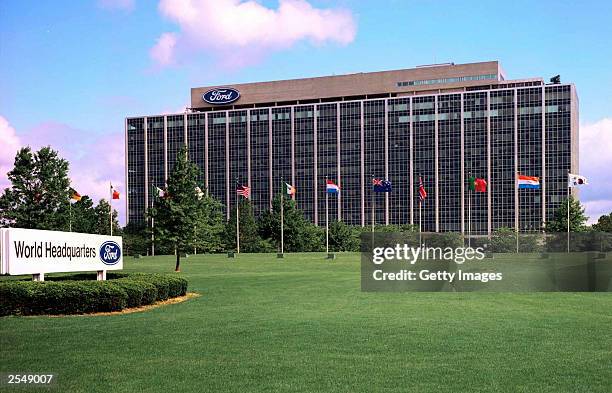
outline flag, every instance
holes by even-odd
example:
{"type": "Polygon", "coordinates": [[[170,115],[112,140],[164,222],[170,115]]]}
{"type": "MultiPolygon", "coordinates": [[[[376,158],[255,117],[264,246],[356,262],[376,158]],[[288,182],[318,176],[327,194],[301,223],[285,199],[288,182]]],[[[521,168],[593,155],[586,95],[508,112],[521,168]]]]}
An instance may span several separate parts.
{"type": "Polygon", "coordinates": [[[374,178],[372,181],[373,188],[374,192],[383,192],[381,193],[387,192],[391,192],[392,190],[391,182],[387,180],[383,180],[374,178]]]}
{"type": "Polygon", "coordinates": [[[575,174],[568,173],[568,187],[579,187],[583,185],[588,185],[587,178],[583,176],[575,174]]]}
{"type": "Polygon", "coordinates": [[[475,191],[478,192],[486,192],[487,190],[487,183],[485,179],[480,178],[476,178],[475,185],[475,191]]]}
{"type": "Polygon", "coordinates": [[[236,191],[237,195],[239,195],[244,197],[248,199],[249,197],[250,199],[250,187],[242,185],[239,185],[236,191]]]}
{"type": "Polygon", "coordinates": [[[296,190],[296,189],[294,186],[287,183],[285,183],[286,185],[286,192],[289,196],[290,194],[292,198],[295,198],[296,190]]]}
{"type": "Polygon", "coordinates": [[[200,187],[196,186],[195,189],[198,200],[201,200],[204,195],[204,194],[200,187]]]}
{"type": "Polygon", "coordinates": [[[338,185],[334,184],[333,181],[329,180],[326,180],[326,192],[329,194],[335,194],[339,193],[340,189],[338,185]]]}
{"type": "Polygon", "coordinates": [[[76,190],[72,189],[70,191],[70,199],[77,201],[79,201],[81,200],[81,196],[76,190]]]}
{"type": "Polygon", "coordinates": [[[160,188],[159,187],[155,187],[157,193],[159,198],[164,198],[166,196],[166,192],[160,188]]]}
{"type": "Polygon", "coordinates": [[[485,179],[473,177],[474,176],[470,176],[468,180],[468,182],[469,190],[479,192],[486,192],[487,187],[487,183],[485,179]]]}
{"type": "Polygon", "coordinates": [[[540,189],[540,186],[539,177],[528,176],[519,174],[517,174],[517,178],[518,188],[521,189],[540,189]]]}
{"type": "Polygon", "coordinates": [[[120,193],[115,189],[114,188],[111,183],[111,185],[110,186],[112,194],[112,198],[113,200],[118,199],[116,200],[120,199],[120,193]]]}
{"type": "Polygon", "coordinates": [[[427,195],[427,193],[423,185],[423,182],[421,177],[419,177],[419,189],[418,191],[420,200],[423,201],[426,199],[427,195]]]}

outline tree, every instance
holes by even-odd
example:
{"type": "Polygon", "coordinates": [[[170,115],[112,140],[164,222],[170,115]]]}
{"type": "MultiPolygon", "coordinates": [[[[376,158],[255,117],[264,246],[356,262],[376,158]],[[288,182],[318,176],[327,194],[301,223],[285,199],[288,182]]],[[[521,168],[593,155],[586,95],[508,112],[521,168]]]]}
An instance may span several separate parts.
{"type": "Polygon", "coordinates": [[[7,175],[12,187],[5,189],[3,194],[0,198],[0,225],[6,226],[35,229],[60,230],[68,230],[69,224],[69,203],[70,181],[68,177],[69,163],[60,157],[57,152],[48,147],[44,147],[34,153],[29,146],[19,150],[15,158],[14,167],[7,175]]]}
{"type": "Polygon", "coordinates": [[[493,231],[491,239],[491,251],[497,253],[516,252],[516,237],[517,235],[514,229],[506,227],[501,227],[493,231]]]}
{"type": "Polygon", "coordinates": [[[597,223],[593,225],[593,229],[600,232],[612,232],[612,213],[609,214],[600,216],[597,223]]]}
{"type": "Polygon", "coordinates": [[[224,209],[224,205],[216,199],[210,196],[204,196],[199,200],[198,207],[199,205],[196,229],[196,240],[195,247],[202,252],[217,252],[224,249],[224,244],[223,237],[226,223],[224,209]]]}
{"type": "Polygon", "coordinates": [[[142,224],[135,224],[131,222],[123,229],[123,246],[125,255],[145,255],[150,244],[150,238],[147,234],[146,227],[142,224]]]}
{"type": "MultiPolygon", "coordinates": [[[[584,213],[585,210],[579,201],[572,196],[569,196],[569,207],[570,217],[569,221],[570,225],[569,230],[571,232],[584,232],[586,229],[586,222],[588,218],[584,213]]],[[[553,220],[549,221],[546,226],[546,231],[552,233],[567,232],[568,214],[568,207],[567,198],[555,212],[553,220]]]]}
{"type": "MultiPolygon", "coordinates": [[[[253,213],[252,207],[250,201],[243,198],[239,202],[239,215],[240,247],[242,252],[260,252],[262,240],[258,232],[258,228],[253,213]]],[[[230,217],[225,226],[224,236],[227,250],[237,250],[236,243],[236,208],[234,207],[231,212],[230,217]]]]}
{"type": "Polygon", "coordinates": [[[355,227],[348,225],[341,221],[332,221],[329,226],[329,243],[331,251],[359,251],[360,240],[359,235],[360,231],[355,229],[355,227]]]}
{"type": "Polygon", "coordinates": [[[73,203],[69,213],[72,224],[72,232],[91,233],[98,233],[96,230],[97,225],[96,211],[93,205],[93,201],[87,195],[83,195],[80,200],[73,203]]]}
{"type": "MultiPolygon", "coordinates": [[[[91,233],[95,233],[103,235],[110,235],[110,212],[111,206],[105,199],[101,199],[98,204],[95,208],[95,230],[91,233]]],[[[113,208],[112,219],[113,231],[113,235],[121,235],[121,228],[118,222],[118,215],[117,211],[113,208]]]]}
{"type": "MultiPolygon", "coordinates": [[[[283,198],[284,214],[284,250],[291,252],[300,252],[325,251],[324,229],[318,227],[306,220],[303,213],[297,206],[295,201],[289,198],[283,198]]],[[[280,230],[280,195],[276,195],[272,204],[272,210],[264,212],[259,219],[259,230],[260,236],[264,239],[270,239],[280,250],[280,241],[281,237],[280,230]]]]}
{"type": "Polygon", "coordinates": [[[176,252],[176,260],[175,271],[180,271],[180,262],[181,254],[189,252],[197,245],[197,235],[199,231],[198,227],[203,222],[199,218],[201,206],[196,189],[199,169],[196,165],[188,160],[186,147],[182,147],[178,153],[176,162],[168,179],[167,196],[163,198],[156,197],[155,203],[149,214],[155,219],[155,235],[156,241],[166,242],[172,245],[176,252]]]}

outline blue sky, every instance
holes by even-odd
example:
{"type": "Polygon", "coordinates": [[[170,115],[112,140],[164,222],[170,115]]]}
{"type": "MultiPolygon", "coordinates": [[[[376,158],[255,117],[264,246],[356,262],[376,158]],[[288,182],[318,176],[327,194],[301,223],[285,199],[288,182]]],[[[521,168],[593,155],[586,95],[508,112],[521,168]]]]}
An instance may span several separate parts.
{"type": "MultiPolygon", "coordinates": [[[[562,81],[575,83],[580,97],[580,122],[586,127],[600,127],[591,132],[607,136],[611,131],[605,119],[612,119],[612,45],[611,2],[533,1],[496,2],[466,1],[308,1],[310,8],[337,11],[318,29],[327,33],[321,40],[312,39],[313,31],[293,40],[263,44],[255,42],[242,47],[216,32],[215,43],[205,42],[210,22],[203,19],[201,25],[188,25],[182,2],[133,0],[49,1],[8,0],[0,3],[0,114],[22,144],[36,136],[38,143],[48,143],[39,135],[49,135],[49,129],[61,129],[57,135],[73,136],[98,146],[99,140],[122,133],[124,116],[178,111],[189,102],[189,87],[404,68],[431,63],[500,60],[509,78],[561,75],[562,81]],[[151,57],[151,50],[165,32],[171,34],[178,42],[171,61],[165,65],[151,57]],[[230,57],[240,58],[238,63],[225,61],[230,57]],[[354,31],[344,24],[349,17],[354,31]]],[[[612,201],[612,187],[608,177],[606,186],[596,191],[585,191],[583,197],[595,201],[612,201]]],[[[239,35],[245,24],[232,22],[232,5],[224,15],[227,35],[239,35]]],[[[278,1],[260,1],[260,11],[273,11],[279,7],[278,1]]],[[[122,183],[122,172],[112,176],[122,183]]],[[[217,0],[219,4],[238,1],[217,0]]],[[[120,155],[120,149],[108,148],[120,155]]]]}

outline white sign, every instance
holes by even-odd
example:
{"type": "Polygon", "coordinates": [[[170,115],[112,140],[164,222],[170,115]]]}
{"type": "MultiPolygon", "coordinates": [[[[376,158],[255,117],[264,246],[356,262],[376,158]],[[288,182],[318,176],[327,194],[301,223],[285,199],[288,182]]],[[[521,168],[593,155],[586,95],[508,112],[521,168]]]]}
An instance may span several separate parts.
{"type": "Polygon", "coordinates": [[[0,232],[0,274],[18,275],[57,272],[123,270],[122,240],[121,236],[112,236],[67,232],[12,228],[2,228],[0,232]]]}

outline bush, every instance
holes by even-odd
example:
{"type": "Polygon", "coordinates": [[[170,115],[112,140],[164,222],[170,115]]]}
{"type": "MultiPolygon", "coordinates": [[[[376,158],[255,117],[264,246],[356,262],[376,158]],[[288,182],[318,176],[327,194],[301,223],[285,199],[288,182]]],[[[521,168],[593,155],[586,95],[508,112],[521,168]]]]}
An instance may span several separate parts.
{"type": "Polygon", "coordinates": [[[73,280],[75,276],[83,279],[83,275],[57,277],[52,280],[43,282],[10,280],[0,281],[0,316],[13,315],[71,314],[119,311],[127,307],[137,307],[150,304],[162,300],[185,295],[187,291],[187,281],[181,277],[157,274],[139,274],[111,273],[107,281],[85,280],[73,280]]]}

